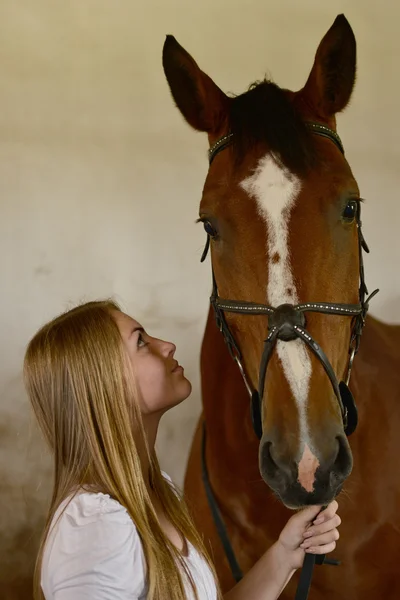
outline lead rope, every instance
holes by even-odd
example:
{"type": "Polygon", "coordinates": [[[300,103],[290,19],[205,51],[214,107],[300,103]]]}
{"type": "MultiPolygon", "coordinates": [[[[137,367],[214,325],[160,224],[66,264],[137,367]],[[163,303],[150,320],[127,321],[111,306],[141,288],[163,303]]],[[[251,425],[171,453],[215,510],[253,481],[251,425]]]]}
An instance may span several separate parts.
{"type": "Polygon", "coordinates": [[[232,574],[234,579],[237,583],[243,578],[243,574],[238,563],[232,546],[230,542],[226,527],[213,492],[209,478],[206,460],[206,434],[205,423],[203,421],[201,450],[202,468],[202,478],[207,497],[208,502],[214,521],[222,545],[232,574]]]}
{"type": "Polygon", "coordinates": [[[325,555],[318,555],[306,553],[300,575],[298,586],[296,591],[295,600],[306,600],[310,591],[313,574],[314,566],[324,564],[338,566],[340,562],[333,559],[327,559],[325,555]]]}

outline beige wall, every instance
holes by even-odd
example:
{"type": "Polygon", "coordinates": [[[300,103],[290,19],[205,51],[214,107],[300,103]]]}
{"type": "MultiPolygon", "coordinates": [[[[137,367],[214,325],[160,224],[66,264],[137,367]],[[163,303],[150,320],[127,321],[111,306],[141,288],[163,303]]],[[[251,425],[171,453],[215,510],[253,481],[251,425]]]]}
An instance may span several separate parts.
{"type": "Polygon", "coordinates": [[[395,2],[354,0],[334,4],[315,0],[269,2],[265,0],[140,1],[128,0],[0,0],[0,238],[2,309],[0,316],[0,591],[6,582],[30,569],[35,538],[30,535],[42,516],[50,482],[49,460],[37,437],[21,382],[21,364],[25,345],[32,334],[46,320],[78,301],[113,295],[153,333],[173,340],[194,384],[193,398],[166,417],[160,432],[161,465],[181,484],[188,446],[199,408],[198,355],[207,308],[210,278],[209,266],[198,263],[204,238],[201,227],[193,225],[207,167],[205,137],[188,129],[171,101],[161,64],[161,52],[165,34],[172,32],[225,91],[240,92],[267,72],[282,86],[297,89],[305,83],[318,43],[339,12],[346,12],[358,40],[358,81],[351,107],[338,121],[348,157],[366,199],[363,225],[373,253],[367,261],[368,282],[382,290],[373,305],[373,313],[388,320],[399,320],[400,283],[398,279],[400,206],[398,195],[400,154],[398,113],[400,85],[398,22],[400,11],[395,2]]]}

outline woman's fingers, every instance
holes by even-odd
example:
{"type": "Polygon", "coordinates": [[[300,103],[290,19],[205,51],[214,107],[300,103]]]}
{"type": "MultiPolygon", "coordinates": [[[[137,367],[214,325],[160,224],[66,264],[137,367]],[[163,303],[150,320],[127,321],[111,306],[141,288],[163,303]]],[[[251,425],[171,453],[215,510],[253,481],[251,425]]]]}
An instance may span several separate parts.
{"type": "Polygon", "coordinates": [[[334,551],[336,547],[336,542],[334,541],[330,543],[325,545],[313,547],[315,546],[313,546],[309,548],[304,549],[305,552],[311,554],[326,554],[330,553],[334,551]]]}
{"type": "Polygon", "coordinates": [[[330,520],[324,522],[319,525],[312,525],[305,531],[303,535],[305,539],[310,538],[313,536],[322,534],[336,528],[341,524],[341,520],[339,515],[335,514],[330,520]]]}
{"type": "Polygon", "coordinates": [[[314,522],[314,525],[317,525],[325,521],[328,521],[333,518],[336,513],[338,509],[338,504],[336,500],[334,500],[318,515],[314,522]]]}
{"type": "Polygon", "coordinates": [[[305,539],[300,546],[303,550],[319,547],[323,547],[337,541],[340,538],[339,531],[335,528],[324,533],[317,535],[315,535],[308,539],[305,539]]]}

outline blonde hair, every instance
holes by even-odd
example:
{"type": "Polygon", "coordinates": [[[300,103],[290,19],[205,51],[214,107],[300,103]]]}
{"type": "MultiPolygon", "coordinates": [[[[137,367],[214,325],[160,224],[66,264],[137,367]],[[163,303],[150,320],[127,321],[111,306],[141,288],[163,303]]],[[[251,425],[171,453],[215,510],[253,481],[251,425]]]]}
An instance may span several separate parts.
{"type": "Polygon", "coordinates": [[[167,518],[178,531],[199,551],[215,574],[201,538],[193,524],[183,500],[163,477],[155,452],[149,450],[140,412],[132,369],[128,368],[128,360],[122,338],[112,313],[121,309],[113,301],[97,301],[81,305],[61,315],[40,329],[28,345],[24,362],[24,382],[40,427],[54,455],[54,484],[52,498],[37,558],[34,579],[34,600],[44,600],[40,582],[44,547],[57,507],[75,490],[90,485],[91,490],[107,493],[126,508],[134,523],[140,536],[147,565],[148,600],[161,600],[167,597],[176,600],[186,600],[183,576],[187,577],[197,598],[194,583],[183,556],[162,530],[146,487],[138,451],[139,444],[148,453],[151,485],[161,503],[167,518]]]}

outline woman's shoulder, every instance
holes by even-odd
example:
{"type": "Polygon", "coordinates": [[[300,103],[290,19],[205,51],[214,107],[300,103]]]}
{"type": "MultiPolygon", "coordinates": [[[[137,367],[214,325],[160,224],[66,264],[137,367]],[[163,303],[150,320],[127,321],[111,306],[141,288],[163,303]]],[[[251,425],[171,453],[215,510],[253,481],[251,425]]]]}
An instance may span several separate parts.
{"type": "Polygon", "coordinates": [[[95,555],[102,552],[105,548],[130,552],[136,548],[140,552],[141,545],[140,538],[135,525],[125,507],[108,495],[110,494],[80,490],[65,500],[58,508],[54,516],[46,544],[48,548],[52,548],[52,558],[56,559],[65,554],[83,554],[88,551],[95,555]]]}
{"type": "Polygon", "coordinates": [[[46,598],[53,598],[56,590],[71,590],[71,594],[66,596],[67,600],[74,597],[73,593],[81,590],[95,592],[99,600],[103,598],[103,590],[113,588],[122,590],[121,598],[140,598],[145,588],[145,576],[146,568],[141,541],[135,526],[127,511],[122,505],[107,494],[79,490],[74,496],[70,497],[60,505],[54,517],[51,529],[46,541],[42,566],[42,585],[46,598]]]}
{"type": "Polygon", "coordinates": [[[57,512],[61,515],[60,519],[68,526],[83,526],[92,524],[97,522],[106,524],[108,523],[127,525],[135,526],[129,515],[126,508],[107,494],[99,492],[92,492],[88,490],[79,490],[76,494],[62,503],[57,512]]]}
{"type": "MultiPolygon", "coordinates": [[[[79,525],[83,526],[91,523],[98,522],[129,525],[136,529],[134,524],[125,507],[107,493],[95,492],[82,488],[62,502],[56,513],[54,521],[56,521],[59,515],[70,525],[79,525]]],[[[163,476],[174,489],[177,489],[171,478],[166,472],[162,471],[163,476]]]]}

